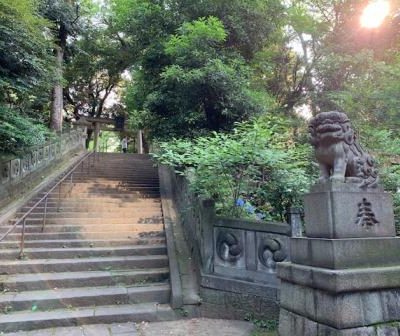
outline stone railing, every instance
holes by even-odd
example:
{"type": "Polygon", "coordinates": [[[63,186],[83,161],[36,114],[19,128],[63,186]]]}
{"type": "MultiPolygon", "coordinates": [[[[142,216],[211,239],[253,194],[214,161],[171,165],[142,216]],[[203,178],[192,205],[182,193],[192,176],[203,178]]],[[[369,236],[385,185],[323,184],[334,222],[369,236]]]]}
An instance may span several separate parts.
{"type": "Polygon", "coordinates": [[[36,175],[68,154],[72,152],[76,152],[84,149],[85,134],[81,130],[77,129],[64,134],[57,140],[40,147],[33,148],[28,152],[20,157],[16,157],[8,161],[0,162],[0,203],[8,197],[12,197],[15,190],[19,188],[21,192],[20,184],[30,179],[31,175],[36,175]]]}
{"type": "Polygon", "coordinates": [[[222,218],[217,217],[213,227],[214,273],[217,274],[243,280],[264,283],[274,287],[278,286],[278,282],[276,274],[276,263],[288,260],[288,256],[290,229],[289,225],[282,223],[262,223],[253,221],[222,218]]]}
{"type": "Polygon", "coordinates": [[[227,218],[220,217],[216,215],[213,201],[198,198],[189,188],[188,181],[183,177],[174,173],[172,169],[167,167],[161,167],[163,172],[162,176],[167,176],[171,182],[173,198],[185,236],[194,260],[200,267],[200,290],[203,302],[211,302],[225,305],[222,310],[239,318],[244,317],[231,309],[235,304],[240,312],[245,306],[246,311],[261,316],[277,317],[278,311],[278,292],[280,283],[276,271],[276,263],[283,261],[288,261],[290,253],[290,237],[299,235],[301,219],[299,210],[294,209],[290,215],[290,223],[276,222],[265,222],[227,218]]]}

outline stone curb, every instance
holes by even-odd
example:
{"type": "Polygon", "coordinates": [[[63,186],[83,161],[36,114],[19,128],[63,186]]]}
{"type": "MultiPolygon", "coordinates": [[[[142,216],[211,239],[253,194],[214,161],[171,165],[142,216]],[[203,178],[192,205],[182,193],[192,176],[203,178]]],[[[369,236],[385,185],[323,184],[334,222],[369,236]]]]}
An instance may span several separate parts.
{"type": "Polygon", "coordinates": [[[166,177],[165,172],[161,166],[159,166],[159,170],[160,190],[162,210],[163,214],[168,256],[169,261],[171,292],[171,305],[173,309],[179,308],[183,306],[183,298],[182,285],[176,253],[173,230],[173,221],[176,220],[176,214],[173,208],[170,182],[166,177]]]}
{"type": "Polygon", "coordinates": [[[23,331],[11,333],[6,333],[0,332],[0,336],[151,336],[155,335],[162,336],[210,336],[219,335],[224,336],[228,335],[233,336],[250,336],[254,327],[252,323],[241,321],[232,321],[228,320],[196,318],[197,319],[163,322],[149,322],[134,323],[132,322],[124,323],[83,325],[76,327],[64,327],[44,329],[32,331],[23,331]]]}

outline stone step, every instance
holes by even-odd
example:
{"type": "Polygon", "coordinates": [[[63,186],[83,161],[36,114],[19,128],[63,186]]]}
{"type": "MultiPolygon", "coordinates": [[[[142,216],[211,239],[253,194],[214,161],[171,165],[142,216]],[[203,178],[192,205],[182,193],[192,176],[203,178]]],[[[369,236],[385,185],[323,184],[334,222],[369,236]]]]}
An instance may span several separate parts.
{"type": "Polygon", "coordinates": [[[73,326],[88,324],[105,323],[114,323],[151,321],[162,321],[173,320],[179,317],[169,305],[155,303],[149,303],[126,305],[119,305],[90,307],[74,309],[70,309],[66,308],[57,310],[41,312],[24,311],[0,315],[0,330],[3,332],[13,332],[21,330],[31,330],[48,328],[52,327],[73,326]]]}
{"type": "Polygon", "coordinates": [[[124,167],[107,165],[105,167],[95,166],[84,167],[80,167],[74,171],[73,175],[79,176],[102,177],[113,177],[123,179],[134,177],[142,177],[157,178],[157,169],[154,169],[154,167],[148,165],[135,168],[135,169],[131,166],[122,166],[124,167]]]}
{"type": "Polygon", "coordinates": [[[148,172],[144,172],[139,170],[133,170],[129,167],[122,169],[118,169],[115,167],[110,167],[105,169],[99,170],[101,169],[92,168],[91,171],[77,169],[72,175],[73,180],[78,179],[89,178],[89,180],[96,179],[105,179],[103,178],[114,180],[125,181],[129,180],[136,181],[151,180],[158,181],[159,178],[156,171],[151,168],[142,167],[143,170],[149,170],[148,172]],[[107,170],[113,170],[111,172],[107,170]]]}
{"type": "Polygon", "coordinates": [[[89,258],[51,259],[18,260],[14,261],[6,261],[0,260],[0,269],[2,274],[32,273],[67,272],[73,272],[93,270],[93,271],[116,270],[127,269],[131,270],[137,268],[156,268],[167,267],[168,263],[168,257],[165,255],[153,255],[149,256],[132,256],[89,258]]]}
{"type": "MultiPolygon", "coordinates": [[[[96,239],[90,240],[85,239],[79,240],[80,239],[68,240],[37,240],[25,241],[25,248],[62,248],[85,247],[104,247],[123,246],[128,244],[137,245],[165,244],[164,232],[160,231],[152,236],[147,237],[142,234],[132,234],[131,238],[123,239],[111,239],[103,240],[96,239]]],[[[18,241],[6,241],[0,242],[0,249],[10,249],[19,248],[20,243],[18,239],[18,241]]]]}
{"type": "MultiPolygon", "coordinates": [[[[147,204],[157,203],[160,204],[160,197],[141,197],[137,195],[133,195],[130,200],[126,197],[122,199],[116,197],[100,196],[95,197],[88,198],[79,197],[69,198],[64,196],[59,199],[58,197],[48,197],[48,206],[52,204],[52,203],[58,206],[58,203],[66,205],[75,206],[83,205],[110,204],[121,205],[129,204],[129,206],[139,206],[139,205],[143,207],[147,204]],[[95,198],[96,203],[94,203],[94,198],[95,198]]],[[[35,204],[43,198],[41,197],[36,197],[28,202],[28,203],[25,205],[29,207],[35,204]]],[[[44,200],[40,202],[40,205],[44,205],[45,201],[44,200]]]]}
{"type": "MultiPolygon", "coordinates": [[[[158,171],[148,156],[117,154],[111,156],[98,154],[95,161],[89,160],[73,174],[73,185],[66,181],[61,188],[61,193],[56,189],[49,196],[46,209],[46,229],[41,233],[45,201],[36,207],[28,217],[26,226],[24,258],[19,259],[19,243],[22,227],[18,226],[0,245],[0,289],[3,293],[0,297],[0,314],[0,331],[32,330],[40,328],[74,325],[81,323],[98,323],[168,319],[176,318],[175,313],[165,303],[170,301],[169,269],[161,207],[158,171]]],[[[42,190],[18,212],[19,218],[47,192],[42,190]]],[[[1,225],[0,231],[5,232],[11,225],[1,225]]]]}
{"type": "MultiPolygon", "coordinates": [[[[56,217],[50,218],[46,216],[46,226],[54,224],[57,225],[69,225],[74,226],[82,224],[83,225],[93,225],[100,224],[98,225],[127,224],[162,224],[163,222],[162,217],[159,212],[153,212],[153,214],[148,214],[147,216],[141,215],[132,215],[128,217],[119,217],[118,213],[114,213],[114,217],[103,217],[99,215],[95,218],[90,217],[90,218],[83,217],[71,218],[64,218],[56,217]]],[[[28,225],[39,225],[43,223],[43,218],[34,218],[28,217],[25,222],[28,225]]],[[[11,220],[9,224],[14,224],[16,220],[11,220]]],[[[0,228],[8,229],[8,226],[1,226],[0,228]]]]}
{"type": "Polygon", "coordinates": [[[54,190],[54,193],[58,193],[59,189],[63,191],[75,190],[80,191],[85,190],[103,192],[105,193],[110,192],[117,192],[126,191],[135,192],[139,190],[155,189],[159,189],[159,185],[158,181],[146,181],[140,180],[140,185],[137,181],[127,182],[121,183],[121,181],[115,181],[120,183],[118,184],[108,184],[110,185],[101,184],[98,182],[90,182],[86,181],[83,183],[78,180],[74,180],[73,183],[66,183],[61,185],[61,187],[57,186],[54,190]]]}
{"type": "MultiPolygon", "coordinates": [[[[155,179],[147,181],[144,180],[127,182],[123,182],[115,180],[104,180],[96,182],[97,181],[92,181],[90,177],[88,177],[88,180],[82,181],[77,181],[73,180],[74,188],[81,188],[79,187],[86,188],[127,188],[138,187],[155,186],[159,186],[159,182],[158,179],[155,179]]],[[[69,182],[65,184],[66,186],[69,182]]]]}
{"type": "MultiPolygon", "coordinates": [[[[166,245],[138,245],[136,246],[124,246],[102,247],[91,247],[69,248],[30,248],[28,247],[24,249],[25,257],[30,260],[35,259],[55,259],[78,258],[100,257],[121,256],[158,255],[167,254],[166,245]]],[[[11,260],[19,258],[19,248],[12,249],[1,249],[0,260],[11,260]]]]}
{"type": "Polygon", "coordinates": [[[135,184],[142,183],[140,184],[150,183],[154,183],[158,184],[159,180],[158,176],[143,176],[139,177],[131,178],[125,176],[117,177],[118,176],[110,177],[105,177],[89,175],[85,176],[81,174],[79,175],[73,175],[73,182],[79,184],[101,184],[122,185],[126,185],[135,184]]]}
{"type": "MultiPolygon", "coordinates": [[[[115,232],[111,231],[101,232],[86,232],[80,233],[76,232],[68,233],[27,233],[25,236],[25,241],[44,240],[69,240],[76,239],[80,240],[85,239],[90,241],[91,240],[99,239],[101,240],[106,238],[111,239],[129,239],[139,234],[150,235],[163,235],[164,230],[160,230],[139,232],[115,232]]],[[[11,233],[6,237],[4,241],[19,241],[21,237],[21,233],[11,233]]]]}
{"type": "Polygon", "coordinates": [[[169,279],[169,268],[157,268],[153,269],[148,268],[144,269],[111,271],[87,271],[77,272],[43,273],[21,274],[0,276],[3,292],[16,291],[16,292],[27,291],[44,290],[58,288],[72,288],[82,286],[107,286],[124,285],[145,284],[153,282],[163,282],[169,279]]]}
{"type": "Polygon", "coordinates": [[[142,303],[149,302],[168,303],[170,298],[170,285],[167,283],[153,283],[149,285],[123,286],[95,287],[59,288],[44,290],[17,292],[9,292],[5,293],[0,296],[0,311],[20,311],[25,310],[44,311],[68,307],[72,308],[105,305],[112,305],[142,303]]]}
{"type": "MultiPolygon", "coordinates": [[[[139,209],[137,210],[156,208],[161,209],[161,204],[157,198],[148,199],[146,199],[147,203],[143,200],[131,201],[130,202],[124,201],[120,201],[115,199],[111,199],[107,201],[102,201],[94,200],[88,201],[86,200],[81,202],[64,200],[59,203],[59,205],[57,201],[48,201],[47,207],[47,211],[52,212],[69,212],[76,211],[80,212],[85,211],[89,212],[96,211],[106,212],[115,211],[123,211],[131,209],[139,209]]],[[[40,204],[31,212],[43,212],[45,206],[44,202],[40,202],[40,204]]],[[[30,206],[24,207],[22,211],[25,213],[30,210],[34,203],[30,204],[30,206]]]]}
{"type": "MultiPolygon", "coordinates": [[[[156,178],[140,176],[142,177],[129,177],[121,178],[114,176],[84,176],[78,175],[80,176],[73,176],[73,183],[81,184],[84,183],[107,183],[105,182],[117,183],[120,185],[129,185],[133,184],[144,183],[152,185],[159,185],[159,180],[156,178]]],[[[64,184],[66,185],[70,183],[69,182],[64,184]]]]}
{"type": "Polygon", "coordinates": [[[108,153],[104,153],[102,157],[101,154],[97,154],[97,158],[96,158],[95,162],[107,163],[108,162],[112,163],[119,162],[125,163],[130,162],[136,162],[137,164],[141,164],[150,163],[154,164],[151,156],[142,154],[143,156],[144,157],[139,157],[131,156],[136,154],[125,154],[124,153],[125,157],[119,156],[116,154],[108,153]]]}
{"type": "MultiPolygon", "coordinates": [[[[100,188],[98,187],[94,188],[90,187],[86,188],[81,187],[79,188],[74,186],[66,185],[61,187],[61,195],[62,195],[68,192],[68,195],[74,195],[86,198],[89,194],[91,198],[93,194],[94,195],[99,196],[104,195],[108,196],[119,195],[129,196],[130,194],[135,195],[142,193],[156,193],[160,190],[158,185],[152,185],[133,187],[122,187],[118,188],[114,187],[100,188]]],[[[59,197],[59,188],[50,193],[48,197],[59,197]]],[[[43,192],[38,194],[38,196],[43,197],[47,192],[43,192]]]]}
{"type": "MultiPolygon", "coordinates": [[[[156,171],[156,168],[153,162],[150,161],[146,162],[126,162],[122,161],[112,162],[108,162],[97,162],[93,164],[91,162],[83,165],[83,169],[85,172],[85,168],[90,173],[94,173],[99,170],[108,172],[112,173],[116,170],[121,170],[138,171],[144,173],[148,173],[152,171],[156,171]]],[[[82,168],[81,164],[78,169],[79,172],[82,168]]]]}
{"type": "MultiPolygon", "coordinates": [[[[60,203],[60,208],[57,201],[48,201],[47,207],[47,211],[52,212],[59,212],[63,211],[70,212],[75,209],[78,211],[100,211],[104,212],[115,211],[126,211],[128,207],[128,209],[142,209],[161,208],[161,202],[156,198],[151,199],[146,199],[138,200],[134,202],[124,202],[119,200],[113,199],[106,201],[99,201],[93,202],[93,200],[88,201],[66,200],[62,200],[60,203]]],[[[41,202],[32,212],[44,212],[44,202],[41,202]]],[[[29,206],[22,207],[22,211],[25,213],[30,210],[34,204],[32,201],[29,206]]]]}
{"type": "MultiPolygon", "coordinates": [[[[161,207],[146,208],[140,209],[119,209],[116,211],[98,211],[94,212],[78,211],[73,211],[66,212],[67,209],[63,209],[57,213],[56,208],[47,208],[46,215],[46,219],[59,218],[116,218],[114,217],[123,218],[134,218],[154,216],[162,216],[161,207]]],[[[41,208],[43,212],[36,211],[33,213],[29,214],[28,219],[38,219],[43,220],[44,214],[44,208],[41,208]]],[[[16,214],[18,218],[22,217],[26,213],[20,212],[16,214]]],[[[70,208],[71,211],[75,208],[70,208]]]]}
{"type": "MultiPolygon", "coordinates": [[[[142,198],[159,198],[160,195],[158,189],[153,191],[141,191],[133,192],[125,194],[119,193],[103,193],[99,194],[81,193],[73,195],[72,199],[75,201],[81,201],[97,199],[101,201],[104,200],[109,200],[132,201],[136,201],[142,198]]],[[[63,191],[59,197],[58,193],[53,194],[49,194],[48,201],[52,201],[54,202],[60,199],[61,201],[70,200],[71,196],[68,191],[63,191]]],[[[33,200],[37,202],[46,194],[42,194],[36,196],[33,200]]]]}
{"type": "MultiPolygon", "coordinates": [[[[159,185],[153,184],[148,184],[145,186],[103,186],[105,187],[97,186],[95,187],[90,185],[86,186],[78,186],[74,185],[72,188],[71,193],[75,195],[76,194],[80,195],[81,194],[93,194],[100,195],[102,194],[111,195],[119,193],[126,194],[133,193],[140,191],[149,191],[147,190],[155,191],[159,191],[159,185]]],[[[71,189],[71,185],[66,185],[61,188],[61,190],[66,192],[71,189]]],[[[58,196],[58,188],[51,194],[58,196]]]]}
{"type": "MultiPolygon", "coordinates": [[[[84,172],[75,172],[72,176],[72,181],[87,182],[91,182],[95,180],[99,180],[101,179],[109,181],[118,181],[121,183],[140,183],[147,182],[158,183],[159,179],[155,172],[146,174],[137,173],[133,173],[129,171],[122,171],[118,172],[109,173],[103,172],[92,172],[88,174],[84,172]]],[[[64,183],[67,184],[70,182],[71,177],[69,177],[69,181],[67,178],[64,183]]]]}
{"type": "MultiPolygon", "coordinates": [[[[98,192],[86,192],[74,191],[68,192],[70,191],[66,191],[60,196],[63,198],[68,198],[66,197],[73,198],[81,199],[90,198],[113,198],[127,200],[131,199],[136,200],[141,197],[147,198],[148,197],[152,197],[156,196],[159,197],[160,193],[159,189],[154,188],[154,189],[143,190],[131,191],[124,191],[102,192],[104,191],[98,192]]],[[[49,198],[53,198],[58,200],[58,193],[49,194],[49,198]]],[[[39,196],[45,196],[44,195],[39,196]]]]}
{"type": "Polygon", "coordinates": [[[88,173],[88,171],[77,169],[73,174],[73,179],[81,177],[100,178],[108,178],[117,179],[122,181],[129,180],[137,180],[137,181],[145,179],[149,179],[158,180],[157,171],[150,168],[143,167],[139,170],[135,171],[128,167],[124,169],[118,169],[115,167],[107,167],[102,170],[93,168],[88,173]],[[141,170],[150,170],[145,172],[141,170]]]}
{"type": "MultiPolygon", "coordinates": [[[[27,224],[25,228],[25,238],[27,241],[32,234],[60,234],[66,233],[75,234],[75,236],[85,238],[90,237],[93,232],[97,234],[102,233],[104,238],[110,234],[115,235],[120,233],[124,234],[131,233],[153,231],[162,231],[165,226],[161,223],[145,223],[111,224],[107,222],[103,224],[97,223],[66,224],[47,224],[42,232],[42,225],[27,224]]],[[[22,231],[22,226],[18,225],[12,232],[16,235],[20,235],[22,231]]],[[[12,226],[1,226],[0,234],[4,233],[12,226]]]]}

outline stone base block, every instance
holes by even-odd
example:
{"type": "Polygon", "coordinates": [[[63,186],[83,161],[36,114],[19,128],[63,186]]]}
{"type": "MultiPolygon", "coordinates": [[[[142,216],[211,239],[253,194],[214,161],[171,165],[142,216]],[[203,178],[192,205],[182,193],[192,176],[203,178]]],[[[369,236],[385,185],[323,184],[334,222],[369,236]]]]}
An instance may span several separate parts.
{"type": "Polygon", "coordinates": [[[285,281],[299,285],[323,290],[332,293],[338,293],[360,291],[400,288],[400,266],[369,268],[363,268],[343,270],[333,270],[300,265],[286,262],[279,264],[278,271],[279,278],[285,281]]]}
{"type": "Polygon", "coordinates": [[[316,322],[303,316],[297,314],[284,309],[280,309],[279,336],[399,336],[400,323],[390,323],[373,326],[363,326],[354,328],[342,329],[337,329],[321,323],[316,322]]]}
{"type": "Polygon", "coordinates": [[[305,207],[306,236],[320,238],[340,238],[385,237],[395,237],[395,230],[393,214],[393,208],[391,195],[378,189],[360,189],[357,184],[347,183],[327,183],[314,186],[311,193],[305,195],[304,203],[305,207]]]}
{"type": "Polygon", "coordinates": [[[400,238],[384,238],[362,238],[340,239],[297,238],[291,238],[291,261],[295,264],[299,264],[332,269],[364,268],[371,267],[380,267],[400,265],[400,238]]]}
{"type": "Polygon", "coordinates": [[[363,291],[334,294],[321,290],[282,281],[280,301],[281,309],[290,311],[311,320],[327,326],[341,330],[369,326],[396,321],[400,321],[400,288],[372,291],[363,291]]]}

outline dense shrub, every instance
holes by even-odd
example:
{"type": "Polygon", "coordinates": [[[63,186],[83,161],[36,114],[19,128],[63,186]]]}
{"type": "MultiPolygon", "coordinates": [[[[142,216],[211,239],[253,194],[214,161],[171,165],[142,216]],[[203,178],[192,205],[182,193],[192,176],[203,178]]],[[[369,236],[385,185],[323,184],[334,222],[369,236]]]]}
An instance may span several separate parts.
{"type": "Polygon", "coordinates": [[[28,117],[21,112],[14,109],[9,108],[0,105],[0,144],[1,148],[0,152],[17,154],[26,151],[29,147],[41,145],[45,143],[47,139],[53,136],[52,134],[45,125],[34,120],[28,117]]]}
{"type": "Polygon", "coordinates": [[[217,210],[219,214],[240,217],[248,217],[256,219],[273,219],[284,220],[286,208],[299,204],[301,195],[306,191],[313,180],[309,161],[310,146],[297,143],[294,139],[293,129],[288,122],[280,118],[271,116],[264,116],[256,120],[239,124],[232,133],[214,133],[209,136],[200,137],[193,140],[181,140],[177,139],[159,144],[159,150],[153,156],[161,163],[175,167],[176,171],[189,177],[193,190],[202,196],[210,197],[216,201],[217,210]]]}

